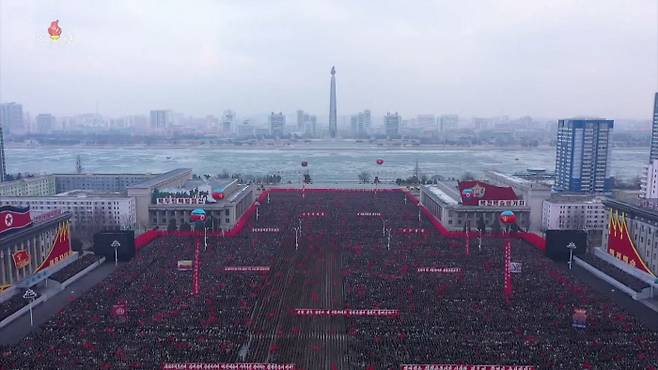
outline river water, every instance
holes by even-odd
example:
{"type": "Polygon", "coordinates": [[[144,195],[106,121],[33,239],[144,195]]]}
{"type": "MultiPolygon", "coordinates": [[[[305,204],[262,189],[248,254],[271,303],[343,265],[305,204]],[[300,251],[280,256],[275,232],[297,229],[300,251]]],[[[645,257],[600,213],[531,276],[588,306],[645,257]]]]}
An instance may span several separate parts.
{"type": "MultiPolygon", "coordinates": [[[[459,177],[467,171],[477,176],[488,170],[498,170],[508,173],[534,168],[544,168],[553,172],[555,163],[555,147],[501,149],[497,148],[470,148],[462,149],[427,147],[414,147],[390,149],[359,144],[315,145],[306,143],[292,146],[230,147],[209,146],[160,148],[156,147],[105,147],[83,146],[63,147],[43,146],[6,148],[6,160],[9,173],[23,172],[38,173],[71,173],[75,171],[76,156],[80,155],[84,172],[119,173],[158,173],[180,167],[190,167],[198,174],[218,174],[225,170],[231,173],[258,175],[277,173],[281,175],[284,181],[298,181],[301,173],[301,161],[308,161],[308,170],[314,182],[330,182],[357,181],[360,171],[367,171],[386,180],[411,176],[417,160],[421,173],[430,176],[459,177]],[[380,166],[376,164],[376,159],[384,159],[384,164],[380,166]]],[[[612,150],[611,175],[626,179],[639,175],[648,158],[648,148],[616,148],[612,150]]]]}

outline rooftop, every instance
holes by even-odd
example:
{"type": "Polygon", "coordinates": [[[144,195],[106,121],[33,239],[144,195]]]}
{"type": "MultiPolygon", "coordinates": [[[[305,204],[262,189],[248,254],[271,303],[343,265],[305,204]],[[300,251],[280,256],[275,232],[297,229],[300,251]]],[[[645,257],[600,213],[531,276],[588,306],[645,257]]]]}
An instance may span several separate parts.
{"type": "Polygon", "coordinates": [[[458,205],[459,203],[457,199],[448,194],[448,192],[436,185],[429,185],[424,187],[441,201],[449,205],[458,205]]]}
{"type": "Polygon", "coordinates": [[[151,188],[159,186],[168,181],[174,178],[188,174],[191,176],[192,169],[188,168],[178,168],[156,176],[150,179],[143,181],[139,183],[128,186],[127,189],[132,189],[136,188],[138,189],[151,188]]]}

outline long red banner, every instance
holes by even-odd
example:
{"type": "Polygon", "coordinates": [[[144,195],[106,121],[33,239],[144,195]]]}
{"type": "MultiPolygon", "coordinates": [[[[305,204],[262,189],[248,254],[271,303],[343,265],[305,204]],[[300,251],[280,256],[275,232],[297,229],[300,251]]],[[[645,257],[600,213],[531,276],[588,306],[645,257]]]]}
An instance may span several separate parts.
{"type": "Polygon", "coordinates": [[[483,365],[461,364],[401,364],[401,370],[535,370],[535,365],[483,365]]]}
{"type": "Polygon", "coordinates": [[[296,369],[295,364],[289,363],[284,364],[266,363],[164,363],[162,365],[162,369],[171,370],[201,370],[206,369],[225,370],[292,370],[296,369]]]}
{"type": "Polygon", "coordinates": [[[510,267],[511,263],[511,242],[508,238],[505,243],[504,256],[504,292],[505,298],[508,302],[512,294],[512,290],[511,269],[510,267]]]}
{"type": "Polygon", "coordinates": [[[193,277],[193,294],[198,295],[200,291],[200,276],[199,278],[200,270],[200,240],[197,239],[195,246],[194,258],[193,277]]]}
{"type": "Polygon", "coordinates": [[[399,310],[395,309],[320,309],[298,308],[295,310],[295,314],[299,316],[372,316],[395,317],[399,316],[399,310]]]}
{"type": "Polygon", "coordinates": [[[268,266],[226,266],[224,269],[225,272],[257,272],[270,271],[270,267],[268,266]]]}
{"type": "Polygon", "coordinates": [[[419,267],[418,269],[417,267],[417,272],[421,272],[442,273],[458,273],[463,271],[462,268],[458,267],[442,267],[438,268],[430,267],[419,267]]]}

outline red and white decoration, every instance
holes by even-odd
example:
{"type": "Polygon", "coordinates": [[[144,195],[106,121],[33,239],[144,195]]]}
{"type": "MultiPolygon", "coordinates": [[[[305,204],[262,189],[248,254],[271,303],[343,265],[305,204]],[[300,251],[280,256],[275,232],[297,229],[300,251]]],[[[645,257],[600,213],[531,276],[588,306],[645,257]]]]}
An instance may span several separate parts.
{"type": "Polygon", "coordinates": [[[535,370],[535,366],[531,365],[483,365],[461,364],[401,364],[401,370],[535,370]]]}
{"type": "Polygon", "coordinates": [[[296,369],[295,364],[289,363],[285,364],[269,363],[163,363],[161,369],[166,370],[242,370],[292,370],[296,369]]]}
{"type": "Polygon", "coordinates": [[[357,212],[357,216],[374,216],[381,217],[382,215],[382,213],[380,212],[357,212]]]}
{"type": "Polygon", "coordinates": [[[511,243],[509,239],[505,242],[504,257],[504,291],[505,298],[508,302],[512,294],[512,290],[511,267],[511,243]]]}
{"type": "Polygon", "coordinates": [[[194,258],[193,275],[193,292],[192,290],[193,295],[198,295],[200,291],[200,247],[200,240],[197,240],[195,246],[194,258]]]}
{"type": "Polygon", "coordinates": [[[278,232],[280,231],[279,228],[275,227],[261,227],[259,228],[252,228],[252,232],[278,232]]]}
{"type": "Polygon", "coordinates": [[[224,272],[265,272],[270,271],[270,267],[268,266],[228,266],[224,267],[224,272]]]}
{"type": "Polygon", "coordinates": [[[417,267],[417,272],[422,273],[459,273],[463,271],[463,269],[459,267],[441,267],[437,268],[433,267],[419,267],[418,269],[417,267]]]}
{"type": "Polygon", "coordinates": [[[370,316],[393,317],[399,316],[399,310],[395,309],[322,309],[300,308],[295,308],[295,315],[300,316],[370,316]]]}
{"type": "Polygon", "coordinates": [[[177,270],[180,271],[189,271],[193,270],[193,261],[191,260],[178,260],[177,263],[177,270]]]}
{"type": "Polygon", "coordinates": [[[326,216],[326,212],[322,211],[318,212],[302,212],[301,216],[304,217],[322,217],[326,216]]]}
{"type": "Polygon", "coordinates": [[[426,231],[426,229],[422,228],[402,228],[398,230],[400,231],[399,232],[403,234],[420,233],[425,233],[426,231]]]}

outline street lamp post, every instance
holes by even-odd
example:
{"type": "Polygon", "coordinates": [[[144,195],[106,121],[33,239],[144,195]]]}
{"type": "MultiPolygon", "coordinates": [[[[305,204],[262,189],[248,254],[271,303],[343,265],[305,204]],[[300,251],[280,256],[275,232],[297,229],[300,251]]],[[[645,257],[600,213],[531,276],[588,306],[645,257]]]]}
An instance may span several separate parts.
{"type": "Polygon", "coordinates": [[[388,234],[387,241],[387,250],[390,250],[391,234],[391,230],[390,226],[387,230],[388,234]]]}
{"type": "Polygon", "coordinates": [[[299,242],[298,240],[301,229],[300,227],[294,227],[295,235],[295,250],[297,251],[299,246],[299,242]]]}
{"type": "Polygon", "coordinates": [[[260,205],[261,205],[259,201],[256,201],[255,204],[256,210],[255,214],[256,220],[257,222],[259,218],[259,209],[260,205]]]}
{"type": "Polygon", "coordinates": [[[112,246],[114,250],[115,260],[115,266],[117,266],[118,262],[118,248],[119,248],[121,244],[116,240],[114,240],[111,244],[111,248],[112,246]]]}
{"type": "Polygon", "coordinates": [[[32,304],[35,299],[38,295],[31,289],[27,289],[24,294],[23,297],[24,299],[28,299],[29,301],[30,322],[30,326],[33,327],[33,317],[32,304]]]}
{"type": "Polygon", "coordinates": [[[382,218],[382,236],[385,236],[386,228],[385,229],[386,223],[386,219],[382,218]]]}
{"type": "Polygon", "coordinates": [[[420,226],[421,220],[421,212],[422,206],[423,206],[421,202],[419,200],[418,205],[418,221],[420,226]]]}
{"type": "Polygon", "coordinates": [[[572,242],[571,242],[566,246],[570,251],[570,255],[568,264],[570,270],[572,269],[573,255],[573,250],[577,248],[575,244],[572,242]]]}

